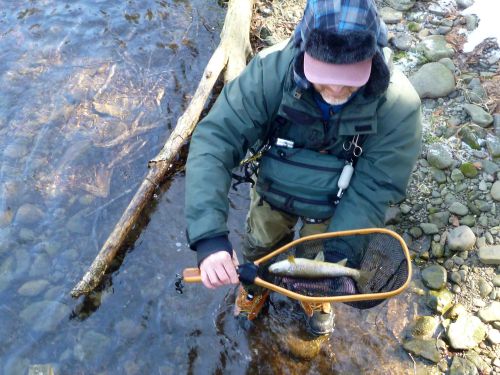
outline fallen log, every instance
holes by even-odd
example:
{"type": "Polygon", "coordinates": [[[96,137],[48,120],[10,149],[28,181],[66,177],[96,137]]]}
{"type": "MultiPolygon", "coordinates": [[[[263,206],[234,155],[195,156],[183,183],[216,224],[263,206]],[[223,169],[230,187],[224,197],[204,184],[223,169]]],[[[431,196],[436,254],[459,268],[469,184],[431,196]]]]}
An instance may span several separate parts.
{"type": "Polygon", "coordinates": [[[159,185],[175,171],[174,161],[182,146],[191,135],[199,119],[200,115],[215,84],[225,67],[224,83],[236,77],[245,67],[247,57],[251,51],[249,38],[253,4],[254,0],[229,0],[224,25],[220,35],[220,43],[209,60],[199,84],[191,101],[185,112],[179,118],[175,128],[162,149],[156,157],[149,162],[149,170],[147,175],[86,273],[70,293],[74,298],[91,293],[100,283],[104,275],[145,207],[152,197],[159,185]]]}

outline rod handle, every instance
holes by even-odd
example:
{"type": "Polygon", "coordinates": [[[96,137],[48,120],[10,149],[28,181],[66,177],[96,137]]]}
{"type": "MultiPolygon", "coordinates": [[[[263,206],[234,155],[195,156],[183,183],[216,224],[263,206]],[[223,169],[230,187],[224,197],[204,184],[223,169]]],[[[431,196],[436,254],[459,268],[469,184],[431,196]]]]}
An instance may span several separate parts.
{"type": "Polygon", "coordinates": [[[187,268],[183,270],[182,278],[183,280],[184,281],[188,283],[197,283],[201,282],[201,274],[199,268],[187,268]]]}

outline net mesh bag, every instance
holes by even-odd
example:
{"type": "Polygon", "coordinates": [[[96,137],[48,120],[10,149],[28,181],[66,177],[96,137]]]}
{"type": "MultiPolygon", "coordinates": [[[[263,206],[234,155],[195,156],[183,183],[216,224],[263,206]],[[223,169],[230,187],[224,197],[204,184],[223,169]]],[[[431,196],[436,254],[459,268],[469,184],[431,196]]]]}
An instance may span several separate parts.
{"type": "MultiPolygon", "coordinates": [[[[357,294],[370,294],[393,291],[403,286],[408,277],[408,262],[400,242],[397,238],[385,233],[370,233],[328,238],[308,240],[290,248],[267,261],[264,267],[259,267],[259,276],[269,282],[294,292],[307,296],[318,297],[337,296],[357,294]],[[292,255],[296,258],[314,259],[321,251],[324,256],[324,261],[337,263],[343,260],[347,260],[346,266],[357,269],[369,275],[369,278],[356,281],[350,277],[346,276],[312,278],[288,276],[279,276],[268,272],[268,266],[292,255]]],[[[364,309],[373,307],[384,301],[383,299],[373,299],[373,300],[350,302],[344,303],[359,309],[364,309]]]]}

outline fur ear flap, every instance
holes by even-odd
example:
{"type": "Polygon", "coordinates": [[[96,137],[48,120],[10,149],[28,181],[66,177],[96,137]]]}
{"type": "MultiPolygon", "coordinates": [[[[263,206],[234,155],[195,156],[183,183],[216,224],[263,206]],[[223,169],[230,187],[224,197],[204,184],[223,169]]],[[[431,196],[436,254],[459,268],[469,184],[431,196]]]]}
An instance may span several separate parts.
{"type": "Polygon", "coordinates": [[[381,94],[386,91],[389,85],[390,79],[390,72],[389,68],[386,63],[382,54],[378,51],[372,58],[372,64],[370,77],[367,83],[366,83],[364,92],[365,96],[377,96],[381,94]]]}
{"type": "Polygon", "coordinates": [[[312,30],[305,44],[305,51],[314,58],[327,63],[340,64],[350,64],[366,60],[372,57],[376,52],[376,41],[374,35],[367,31],[353,31],[346,33],[331,32],[323,30],[316,29],[312,30]]]}

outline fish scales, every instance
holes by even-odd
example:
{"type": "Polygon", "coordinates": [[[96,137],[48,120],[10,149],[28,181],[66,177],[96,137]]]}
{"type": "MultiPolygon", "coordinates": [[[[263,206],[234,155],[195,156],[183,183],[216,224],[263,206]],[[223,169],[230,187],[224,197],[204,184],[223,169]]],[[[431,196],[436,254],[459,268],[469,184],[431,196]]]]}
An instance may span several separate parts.
{"type": "Polygon", "coordinates": [[[275,274],[284,276],[286,275],[290,276],[311,278],[328,277],[350,276],[356,280],[360,278],[360,273],[358,270],[340,265],[339,264],[299,258],[285,260],[275,263],[268,268],[270,272],[275,274]]]}

